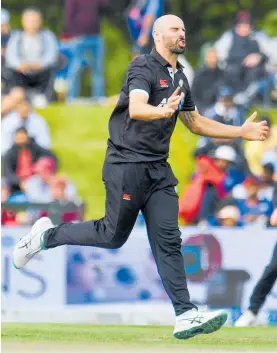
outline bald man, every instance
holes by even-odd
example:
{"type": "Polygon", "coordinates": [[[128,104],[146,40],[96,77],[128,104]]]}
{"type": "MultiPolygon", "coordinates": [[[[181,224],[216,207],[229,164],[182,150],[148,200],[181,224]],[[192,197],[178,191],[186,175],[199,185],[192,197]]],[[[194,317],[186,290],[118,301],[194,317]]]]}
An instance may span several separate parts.
{"type": "Polygon", "coordinates": [[[23,268],[33,256],[41,251],[63,245],[73,245],[92,246],[112,249],[119,248],[127,241],[141,209],[144,216],[150,245],[165,289],[173,305],[176,316],[175,337],[181,339],[189,338],[202,333],[210,333],[218,329],[225,323],[227,316],[226,311],[200,312],[190,300],[184,269],[184,264],[181,252],[181,233],[178,226],[178,197],[175,190],[177,181],[167,161],[168,157],[170,140],[178,117],[192,133],[218,138],[243,138],[249,140],[264,140],[269,132],[265,122],[254,123],[255,113],[240,127],[225,125],[201,116],[195,108],[186,76],[177,60],[178,55],[183,53],[186,47],[185,28],[182,19],[172,15],[167,15],[156,20],[153,29],[155,49],[149,54],[139,56],[130,64],[119,100],[110,118],[108,146],[103,169],[103,179],[106,190],[106,213],[102,219],[88,221],[76,224],[68,223],[54,226],[49,218],[42,218],[35,223],[31,230],[15,247],[13,260],[15,268],[23,268]]]}

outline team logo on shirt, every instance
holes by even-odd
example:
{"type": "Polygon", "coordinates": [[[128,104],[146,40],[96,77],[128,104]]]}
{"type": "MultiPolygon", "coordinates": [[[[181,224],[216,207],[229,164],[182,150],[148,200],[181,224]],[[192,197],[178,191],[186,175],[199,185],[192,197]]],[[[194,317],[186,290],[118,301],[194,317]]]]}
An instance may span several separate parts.
{"type": "Polygon", "coordinates": [[[124,193],[123,195],[123,199],[129,201],[131,201],[131,195],[130,194],[124,193]]]}
{"type": "Polygon", "coordinates": [[[168,87],[168,83],[166,79],[160,79],[160,86],[163,88],[167,88],[168,87]]]}

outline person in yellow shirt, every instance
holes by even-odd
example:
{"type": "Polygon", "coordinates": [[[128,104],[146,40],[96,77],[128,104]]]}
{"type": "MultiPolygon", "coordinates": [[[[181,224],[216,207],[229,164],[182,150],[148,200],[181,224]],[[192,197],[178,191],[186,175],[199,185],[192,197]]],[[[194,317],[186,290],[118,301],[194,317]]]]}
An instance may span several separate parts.
{"type": "Polygon", "coordinates": [[[268,138],[264,141],[255,141],[250,143],[246,141],[245,148],[245,156],[249,164],[249,167],[253,174],[260,176],[262,172],[262,158],[265,152],[272,150],[277,149],[277,126],[272,126],[271,122],[268,116],[261,116],[259,120],[261,121],[266,120],[268,124],[269,128],[269,133],[268,138]]]}

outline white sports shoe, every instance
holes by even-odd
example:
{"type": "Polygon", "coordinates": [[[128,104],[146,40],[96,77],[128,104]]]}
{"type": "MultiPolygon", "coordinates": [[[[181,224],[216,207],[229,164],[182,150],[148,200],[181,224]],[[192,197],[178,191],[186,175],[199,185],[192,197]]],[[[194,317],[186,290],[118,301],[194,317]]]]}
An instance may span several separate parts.
{"type": "Polygon", "coordinates": [[[226,321],[228,316],[227,312],[223,310],[211,311],[199,311],[196,309],[192,309],[176,317],[176,321],[175,328],[173,334],[175,338],[180,339],[187,339],[195,336],[199,334],[208,334],[213,332],[219,329],[223,326],[226,321]]]}
{"type": "Polygon", "coordinates": [[[51,221],[48,217],[43,217],[36,221],[28,234],[22,237],[16,245],[14,249],[13,256],[13,262],[15,269],[19,269],[23,267],[31,260],[33,256],[41,251],[46,249],[44,244],[42,234],[47,230],[54,227],[53,223],[51,221]]]}
{"type": "Polygon", "coordinates": [[[235,323],[235,326],[238,327],[245,327],[250,326],[255,322],[257,317],[252,311],[248,310],[246,310],[235,323]]]}

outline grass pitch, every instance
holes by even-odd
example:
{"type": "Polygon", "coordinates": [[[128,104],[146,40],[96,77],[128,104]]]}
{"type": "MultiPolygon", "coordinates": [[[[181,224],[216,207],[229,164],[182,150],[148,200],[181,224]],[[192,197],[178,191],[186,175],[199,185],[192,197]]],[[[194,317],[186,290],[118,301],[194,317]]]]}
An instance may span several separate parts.
{"type": "Polygon", "coordinates": [[[145,353],[152,352],[189,352],[193,353],[198,352],[240,352],[244,351],[251,352],[277,352],[277,328],[273,327],[260,327],[240,328],[226,327],[213,334],[198,336],[189,340],[177,340],[172,337],[172,327],[164,326],[139,326],[93,325],[49,324],[29,324],[2,324],[2,346],[3,352],[14,352],[18,353],[25,352],[31,353],[52,352],[57,352],[61,353],[66,352],[84,353],[93,352],[122,352],[126,353],[141,352],[145,353]]]}

